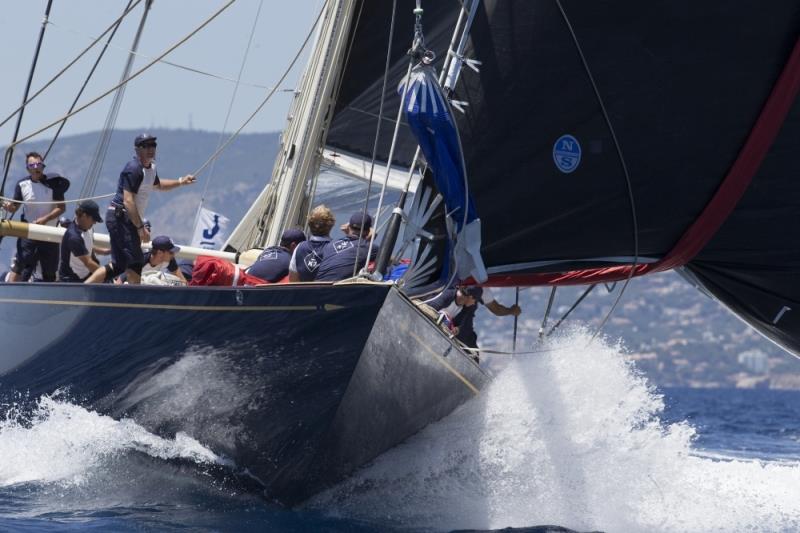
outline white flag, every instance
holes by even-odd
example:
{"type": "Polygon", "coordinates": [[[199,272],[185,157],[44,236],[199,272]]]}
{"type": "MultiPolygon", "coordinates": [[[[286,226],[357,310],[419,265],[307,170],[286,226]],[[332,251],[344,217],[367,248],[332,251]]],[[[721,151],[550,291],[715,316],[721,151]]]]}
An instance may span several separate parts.
{"type": "Polygon", "coordinates": [[[195,228],[192,242],[192,246],[208,249],[220,249],[227,237],[227,227],[230,219],[220,214],[204,208],[201,208],[197,224],[195,228]]]}

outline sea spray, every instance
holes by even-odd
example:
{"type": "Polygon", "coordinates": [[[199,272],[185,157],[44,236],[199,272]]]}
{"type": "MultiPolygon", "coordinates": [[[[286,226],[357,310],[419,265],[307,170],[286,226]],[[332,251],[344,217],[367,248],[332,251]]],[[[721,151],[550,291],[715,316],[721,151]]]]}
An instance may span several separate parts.
{"type": "Polygon", "coordinates": [[[158,459],[185,459],[197,463],[222,464],[226,461],[181,432],[172,439],[161,438],[149,432],[131,420],[125,419],[117,421],[69,402],[63,395],[58,394],[51,396],[42,396],[28,415],[11,408],[0,424],[0,487],[24,483],[54,483],[82,485],[94,470],[108,460],[129,452],[140,452],[158,459]]]}
{"type": "Polygon", "coordinates": [[[517,527],[554,523],[581,530],[631,531],[787,531],[800,529],[800,464],[712,459],[693,450],[694,429],[687,423],[665,424],[659,419],[664,407],[662,397],[638,374],[620,347],[598,340],[590,344],[587,332],[574,330],[548,344],[549,351],[513,360],[476,399],[383,456],[348,480],[314,499],[308,506],[334,515],[402,526],[440,529],[517,527]]]}

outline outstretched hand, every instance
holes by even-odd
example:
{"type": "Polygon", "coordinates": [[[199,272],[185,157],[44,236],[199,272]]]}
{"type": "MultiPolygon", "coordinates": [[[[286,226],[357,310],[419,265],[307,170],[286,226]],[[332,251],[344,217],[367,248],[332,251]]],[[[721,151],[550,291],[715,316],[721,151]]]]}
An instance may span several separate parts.
{"type": "Polygon", "coordinates": [[[183,176],[178,180],[181,185],[187,185],[192,184],[196,182],[196,176],[190,174],[188,175],[183,176]]]}

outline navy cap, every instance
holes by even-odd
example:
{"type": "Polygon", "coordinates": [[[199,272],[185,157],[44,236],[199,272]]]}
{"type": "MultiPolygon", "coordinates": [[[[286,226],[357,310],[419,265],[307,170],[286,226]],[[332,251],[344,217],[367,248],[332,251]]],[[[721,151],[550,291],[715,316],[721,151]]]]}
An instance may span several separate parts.
{"type": "Polygon", "coordinates": [[[84,200],[79,203],[78,206],[84,213],[88,214],[92,217],[95,222],[104,222],[100,215],[99,205],[94,200],[84,200]]]}
{"type": "Polygon", "coordinates": [[[358,229],[369,230],[371,227],[373,222],[371,216],[362,212],[353,214],[350,218],[349,225],[353,228],[358,229]],[[363,229],[362,226],[362,219],[363,221],[363,229]]]}
{"type": "Polygon", "coordinates": [[[175,245],[173,241],[167,236],[156,236],[152,241],[151,246],[152,250],[156,250],[169,251],[175,253],[180,252],[180,247],[175,245]]]}
{"type": "Polygon", "coordinates": [[[142,133],[135,138],[134,143],[134,147],[138,147],[144,144],[152,143],[155,144],[157,137],[151,135],[147,133],[142,133]]]}
{"type": "Polygon", "coordinates": [[[281,239],[281,243],[288,243],[286,244],[295,243],[299,243],[305,241],[306,237],[304,233],[299,229],[288,229],[283,232],[281,239]]]}
{"type": "Polygon", "coordinates": [[[476,286],[464,286],[459,288],[460,292],[465,295],[473,297],[476,301],[480,301],[483,293],[482,287],[476,286]]]}

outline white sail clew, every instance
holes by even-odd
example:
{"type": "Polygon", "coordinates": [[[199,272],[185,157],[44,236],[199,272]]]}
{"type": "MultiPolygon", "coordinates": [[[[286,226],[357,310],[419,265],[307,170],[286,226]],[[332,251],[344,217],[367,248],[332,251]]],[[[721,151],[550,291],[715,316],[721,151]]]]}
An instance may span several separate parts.
{"type": "Polygon", "coordinates": [[[317,39],[287,120],[287,126],[281,137],[281,144],[270,184],[264,189],[226,242],[226,246],[239,251],[276,244],[285,228],[303,226],[314,184],[322,158],[322,149],[337,94],[336,88],[340,79],[349,30],[353,15],[355,0],[328,0],[325,9],[317,39]]]}

